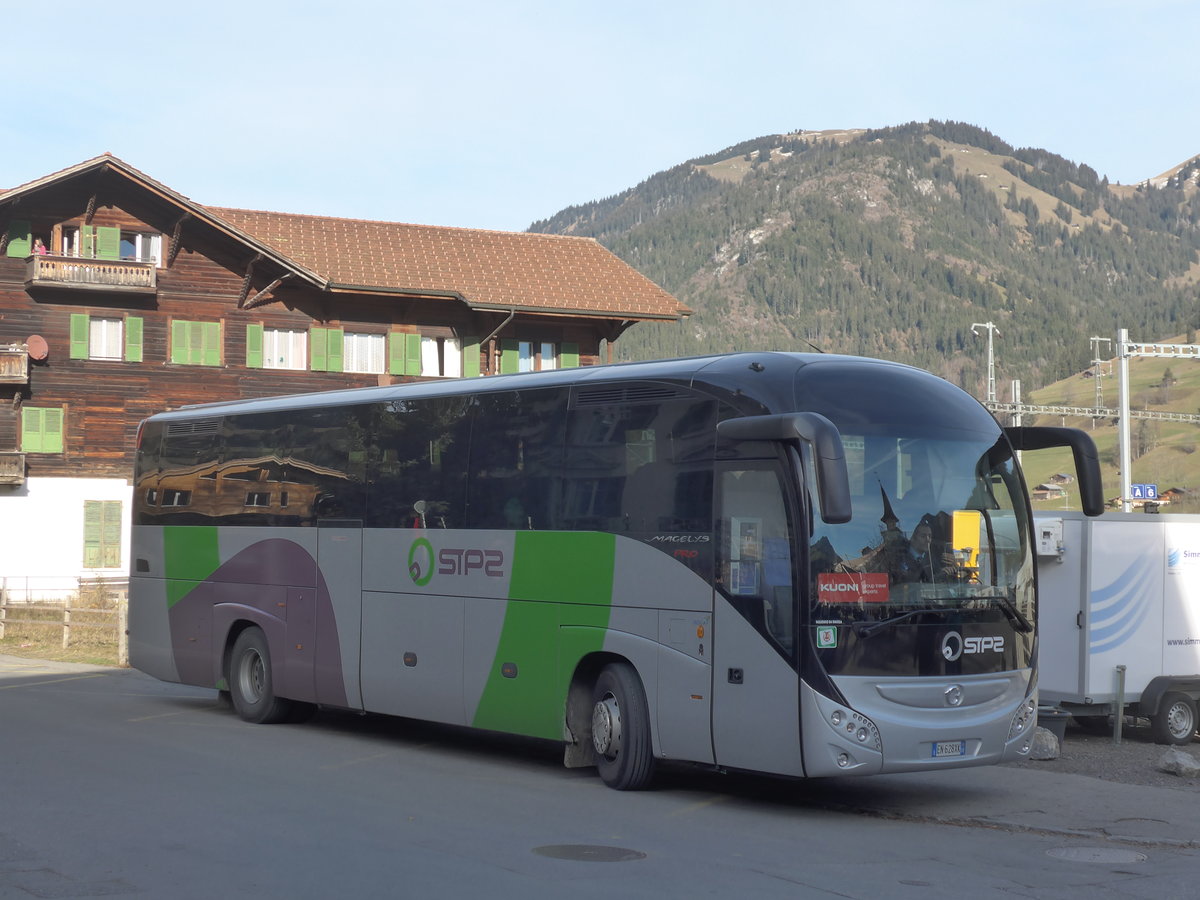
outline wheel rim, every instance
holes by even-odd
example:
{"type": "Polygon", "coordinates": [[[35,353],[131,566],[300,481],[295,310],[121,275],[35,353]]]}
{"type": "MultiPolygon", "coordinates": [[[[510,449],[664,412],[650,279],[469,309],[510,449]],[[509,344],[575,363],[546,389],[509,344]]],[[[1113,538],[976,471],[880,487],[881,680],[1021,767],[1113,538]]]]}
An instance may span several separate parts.
{"type": "Polygon", "coordinates": [[[1189,738],[1195,733],[1195,715],[1187,703],[1177,702],[1170,707],[1167,716],[1168,729],[1173,736],[1179,739],[1189,738]]]}
{"type": "Polygon", "coordinates": [[[621,742],[621,725],[620,708],[614,696],[610,692],[596,702],[593,709],[592,724],[593,745],[597,753],[611,760],[619,753],[621,742]]]}
{"type": "Polygon", "coordinates": [[[263,696],[265,680],[265,665],[262,656],[256,651],[251,649],[246,652],[242,658],[238,675],[239,692],[246,701],[253,704],[260,702],[263,696]]]}

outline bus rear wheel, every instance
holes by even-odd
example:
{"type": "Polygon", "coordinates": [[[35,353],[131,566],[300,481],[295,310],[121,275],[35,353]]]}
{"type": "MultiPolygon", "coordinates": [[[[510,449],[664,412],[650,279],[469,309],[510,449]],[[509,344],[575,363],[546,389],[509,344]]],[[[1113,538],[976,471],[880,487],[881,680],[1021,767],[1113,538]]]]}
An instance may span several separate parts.
{"type": "Polygon", "coordinates": [[[648,708],[643,687],[637,673],[626,663],[614,663],[605,667],[598,676],[593,692],[592,737],[595,759],[599,775],[605,784],[617,790],[639,790],[647,787],[653,778],[654,764],[650,734],[648,708]]]}
{"type": "Polygon", "coordinates": [[[269,649],[265,635],[258,627],[250,627],[239,634],[231,652],[228,683],[233,706],[238,715],[245,721],[257,724],[272,724],[288,720],[292,713],[292,704],[288,700],[274,696],[269,649]]]}
{"type": "Polygon", "coordinates": [[[1197,729],[1197,707],[1188,695],[1176,692],[1167,692],[1161,697],[1158,713],[1151,718],[1152,733],[1156,743],[1182,745],[1190,743],[1197,729]]]}

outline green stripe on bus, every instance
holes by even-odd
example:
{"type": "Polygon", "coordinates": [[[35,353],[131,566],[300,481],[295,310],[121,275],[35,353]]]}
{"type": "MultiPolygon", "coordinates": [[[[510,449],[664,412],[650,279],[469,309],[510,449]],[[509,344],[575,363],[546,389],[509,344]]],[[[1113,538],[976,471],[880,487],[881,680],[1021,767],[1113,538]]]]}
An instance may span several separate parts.
{"type": "Polygon", "coordinates": [[[163,531],[164,568],[167,581],[167,598],[168,608],[172,607],[201,582],[207,579],[220,565],[217,528],[200,526],[167,526],[163,531]]]}
{"type": "Polygon", "coordinates": [[[514,536],[513,566],[507,606],[498,647],[487,683],[472,723],[476,727],[557,740],[562,738],[562,720],[570,671],[584,654],[602,649],[611,609],[616,537],[607,533],[517,531],[514,536]],[[594,640],[573,641],[569,659],[562,657],[559,636],[561,626],[586,626],[576,634],[592,632],[594,640]]]}

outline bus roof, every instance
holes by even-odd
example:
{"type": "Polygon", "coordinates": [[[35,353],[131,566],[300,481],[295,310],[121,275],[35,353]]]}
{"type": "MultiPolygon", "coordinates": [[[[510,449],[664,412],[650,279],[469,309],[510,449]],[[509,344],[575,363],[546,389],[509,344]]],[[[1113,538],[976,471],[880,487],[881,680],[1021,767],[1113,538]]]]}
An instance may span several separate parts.
{"type": "Polygon", "coordinates": [[[877,359],[830,354],[771,351],[749,351],[687,358],[631,362],[547,371],[404,383],[385,386],[354,388],[189,405],[156,414],[150,418],[157,420],[249,414],[296,409],[379,403],[397,399],[417,399],[558,387],[607,382],[650,381],[669,382],[703,388],[712,376],[724,388],[742,373],[771,371],[770,381],[777,385],[786,384],[789,391],[793,376],[802,367],[836,362],[843,365],[892,367],[909,372],[923,371],[906,365],[877,359]]]}

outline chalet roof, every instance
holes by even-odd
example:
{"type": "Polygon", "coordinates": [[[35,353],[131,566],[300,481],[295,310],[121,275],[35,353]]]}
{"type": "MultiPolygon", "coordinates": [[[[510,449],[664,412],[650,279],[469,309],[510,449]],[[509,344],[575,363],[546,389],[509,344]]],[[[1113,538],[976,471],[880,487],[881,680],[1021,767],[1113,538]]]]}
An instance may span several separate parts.
{"type": "Polygon", "coordinates": [[[0,203],[102,167],[116,171],[274,261],[326,291],[457,297],[472,308],[628,319],[677,320],[692,313],[674,297],[591,238],[431,226],[203,206],[161,184],[113,155],[106,154],[0,193],[0,203]]]}
{"type": "Polygon", "coordinates": [[[494,309],[674,320],[691,312],[673,297],[591,238],[418,225],[210,207],[211,212],[328,280],[328,288],[459,296],[473,308],[494,309]]]}

